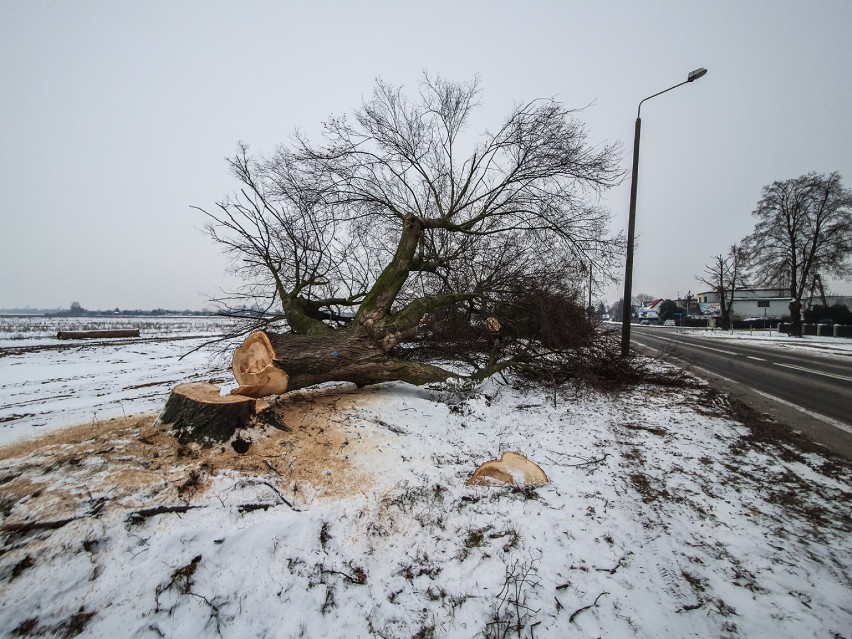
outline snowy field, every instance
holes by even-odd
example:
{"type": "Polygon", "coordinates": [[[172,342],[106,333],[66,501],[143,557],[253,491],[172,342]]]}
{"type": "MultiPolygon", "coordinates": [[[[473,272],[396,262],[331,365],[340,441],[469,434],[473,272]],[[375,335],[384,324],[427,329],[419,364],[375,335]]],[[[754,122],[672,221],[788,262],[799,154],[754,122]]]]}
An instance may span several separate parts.
{"type": "Polygon", "coordinates": [[[174,385],[187,381],[230,381],[229,360],[221,355],[221,346],[201,347],[233,326],[230,320],[213,317],[111,318],[78,318],[2,317],[0,321],[0,445],[28,436],[71,425],[158,411],[174,385]],[[69,331],[123,329],[139,328],[140,338],[114,339],[57,340],[55,335],[61,330],[69,331]]]}
{"type": "MultiPolygon", "coordinates": [[[[52,363],[46,354],[39,365],[78,383],[72,394],[81,401],[96,392],[104,403],[133,386],[155,381],[158,397],[120,400],[141,417],[92,420],[33,439],[20,426],[0,453],[0,636],[173,637],[849,637],[852,626],[852,467],[818,452],[698,383],[685,388],[640,387],[619,395],[534,390],[511,380],[494,379],[469,392],[386,383],[358,391],[346,385],[282,397],[279,411],[290,430],[257,430],[249,452],[240,456],[230,447],[180,446],[154,418],[173,382],[224,377],[221,361],[203,355],[182,373],[173,369],[185,341],[159,343],[131,358],[139,343],[49,352],[68,361],[52,363]],[[551,482],[540,488],[469,487],[464,484],[477,465],[509,449],[523,453],[543,467],[551,482]],[[122,379],[95,391],[92,380],[122,379]],[[99,362],[90,379],[85,363],[99,362]]],[[[27,366],[21,353],[0,358],[4,388],[16,378],[8,370],[27,366]]],[[[44,384],[19,389],[16,402],[28,395],[36,407],[44,384]]],[[[58,408],[41,419],[62,418],[58,408]]]]}
{"type": "Polygon", "coordinates": [[[111,317],[51,317],[29,316],[0,316],[0,348],[17,348],[29,346],[55,346],[69,343],[56,339],[58,331],[81,331],[139,329],[141,338],[159,338],[205,336],[222,332],[233,324],[231,320],[210,316],[169,316],[165,317],[133,316],[118,316],[111,317]]]}

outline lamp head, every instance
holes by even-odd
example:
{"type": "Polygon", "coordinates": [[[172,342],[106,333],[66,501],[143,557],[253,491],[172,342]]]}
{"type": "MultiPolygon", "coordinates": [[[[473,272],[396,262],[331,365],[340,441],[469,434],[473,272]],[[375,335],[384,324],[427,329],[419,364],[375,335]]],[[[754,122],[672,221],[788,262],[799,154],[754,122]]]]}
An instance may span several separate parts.
{"type": "Polygon", "coordinates": [[[702,67],[691,71],[688,75],[687,82],[692,82],[697,79],[702,77],[707,73],[707,69],[702,67]]]}

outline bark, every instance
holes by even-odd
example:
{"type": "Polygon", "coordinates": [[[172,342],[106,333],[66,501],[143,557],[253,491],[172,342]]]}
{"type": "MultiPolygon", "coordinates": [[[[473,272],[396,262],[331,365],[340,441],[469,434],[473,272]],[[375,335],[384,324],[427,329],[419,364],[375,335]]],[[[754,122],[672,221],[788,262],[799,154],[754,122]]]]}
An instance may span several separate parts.
{"type": "Polygon", "coordinates": [[[173,431],[181,443],[196,441],[205,445],[210,445],[215,442],[225,442],[230,440],[236,430],[250,425],[255,414],[255,400],[249,397],[237,395],[221,396],[219,386],[204,382],[196,382],[177,385],[172,391],[160,416],[160,422],[173,424],[173,431]]]}
{"type": "Polygon", "coordinates": [[[312,335],[278,334],[265,331],[256,331],[250,334],[242,346],[235,351],[232,367],[239,386],[233,393],[254,397],[277,394],[329,381],[347,381],[361,386],[396,380],[418,385],[446,380],[452,374],[435,366],[397,359],[388,355],[389,343],[396,344],[385,335],[378,335],[359,328],[336,331],[328,335],[312,335]]]}
{"type": "Polygon", "coordinates": [[[423,221],[413,214],[408,214],[404,218],[402,226],[402,233],[393,259],[385,268],[367,294],[356,315],[356,324],[370,326],[383,319],[387,316],[396,297],[408,278],[413,264],[416,250],[423,231],[423,221]]]}
{"type": "Polygon", "coordinates": [[[802,337],[803,332],[801,311],[802,305],[796,298],[788,306],[790,312],[791,324],[789,335],[791,336],[802,337]]]}
{"type": "Polygon", "coordinates": [[[140,333],[139,329],[119,329],[115,330],[83,331],[59,331],[56,338],[62,340],[67,339],[79,339],[102,338],[116,338],[139,337],[140,333]]]}

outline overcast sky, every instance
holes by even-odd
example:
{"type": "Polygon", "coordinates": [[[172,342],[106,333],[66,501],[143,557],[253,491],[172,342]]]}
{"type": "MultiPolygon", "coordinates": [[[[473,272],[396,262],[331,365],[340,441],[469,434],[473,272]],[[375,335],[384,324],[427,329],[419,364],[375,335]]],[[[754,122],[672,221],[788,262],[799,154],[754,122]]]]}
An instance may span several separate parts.
{"type": "MultiPolygon", "coordinates": [[[[694,279],[709,259],[752,230],[752,211],[764,185],[810,172],[840,171],[846,187],[852,187],[852,1],[609,2],[216,2],[0,1],[0,307],[68,307],[73,300],[88,308],[201,308],[228,283],[225,258],[201,231],[202,216],[189,205],[209,206],[235,188],[224,161],[243,139],[258,153],[269,152],[296,128],[315,133],[326,116],[348,112],[370,93],[376,77],[414,88],[424,69],[460,81],[480,75],[484,92],[473,126],[476,130],[497,124],[516,101],[551,96],[582,111],[593,141],[622,142],[623,167],[629,170],[637,102],[682,80],[695,67],[707,67],[708,76],[643,104],[634,290],[665,298],[706,289],[694,279]]],[[[602,202],[613,212],[613,228],[626,229],[630,176],[602,202]]],[[[611,286],[600,295],[610,303],[620,297],[620,286],[611,286]]],[[[830,282],[835,291],[852,293],[851,283],[830,282]]]]}

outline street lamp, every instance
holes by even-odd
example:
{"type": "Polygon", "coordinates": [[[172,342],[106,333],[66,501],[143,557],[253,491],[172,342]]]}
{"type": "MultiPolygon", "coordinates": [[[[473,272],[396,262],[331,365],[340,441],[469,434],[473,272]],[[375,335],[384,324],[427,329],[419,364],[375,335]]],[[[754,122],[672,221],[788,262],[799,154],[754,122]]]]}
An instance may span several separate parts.
{"type": "Polygon", "coordinates": [[[691,82],[703,76],[708,72],[705,68],[699,68],[689,73],[685,81],[668,88],[645,98],[638,105],[634,139],[632,173],[629,215],[623,305],[621,355],[626,358],[629,354],[630,342],[630,331],[632,316],[632,281],[635,226],[636,197],[637,193],[640,134],[641,126],[641,107],[643,102],[691,82]]]}

